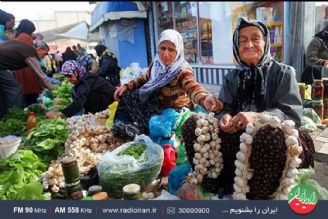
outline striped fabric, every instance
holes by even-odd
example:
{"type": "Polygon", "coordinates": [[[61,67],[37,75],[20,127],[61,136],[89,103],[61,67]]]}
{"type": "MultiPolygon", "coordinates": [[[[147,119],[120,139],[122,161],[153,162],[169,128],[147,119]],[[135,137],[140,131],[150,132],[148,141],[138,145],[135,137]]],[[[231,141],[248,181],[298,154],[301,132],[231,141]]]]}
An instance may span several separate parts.
{"type": "MultiPolygon", "coordinates": [[[[196,82],[193,72],[188,69],[183,69],[177,76],[176,78],[172,80],[169,84],[160,89],[159,95],[159,99],[161,103],[161,108],[173,107],[171,108],[192,107],[192,102],[197,104],[202,105],[204,101],[208,94],[200,84],[196,82]]],[[[131,81],[124,86],[127,86],[128,90],[133,90],[141,87],[149,78],[149,70],[145,74],[131,81]]]]}

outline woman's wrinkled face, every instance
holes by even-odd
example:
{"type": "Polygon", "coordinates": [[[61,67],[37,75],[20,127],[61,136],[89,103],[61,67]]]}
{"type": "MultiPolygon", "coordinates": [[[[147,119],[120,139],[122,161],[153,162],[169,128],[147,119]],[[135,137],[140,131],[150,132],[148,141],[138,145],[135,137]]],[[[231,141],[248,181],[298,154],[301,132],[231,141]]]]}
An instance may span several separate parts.
{"type": "Polygon", "coordinates": [[[167,66],[168,65],[170,65],[175,59],[177,55],[176,47],[175,46],[172,42],[168,41],[163,41],[159,46],[158,51],[159,57],[162,63],[167,66]]]}
{"type": "Polygon", "coordinates": [[[241,61],[242,61],[249,66],[258,64],[261,59],[263,56],[265,48],[265,38],[263,33],[258,27],[254,26],[247,26],[249,27],[242,28],[239,33],[238,45],[239,49],[239,54],[241,61]]]}

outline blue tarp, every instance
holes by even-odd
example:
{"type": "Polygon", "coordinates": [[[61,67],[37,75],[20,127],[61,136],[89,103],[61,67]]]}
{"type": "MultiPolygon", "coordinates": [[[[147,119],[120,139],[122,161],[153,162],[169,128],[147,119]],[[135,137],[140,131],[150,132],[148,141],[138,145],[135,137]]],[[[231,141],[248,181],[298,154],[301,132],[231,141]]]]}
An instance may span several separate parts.
{"type": "Polygon", "coordinates": [[[143,6],[134,2],[101,2],[96,7],[92,13],[90,30],[92,31],[99,27],[103,42],[118,58],[119,63],[122,68],[128,67],[131,63],[136,62],[143,68],[147,67],[147,49],[144,23],[144,19],[147,18],[147,11],[143,6]],[[122,18],[131,18],[123,22],[122,18]],[[111,21],[111,26],[108,25],[108,21],[111,21]]]}
{"type": "Polygon", "coordinates": [[[137,4],[133,2],[100,2],[93,11],[92,13],[91,22],[91,26],[93,26],[104,14],[109,12],[126,11],[139,11],[137,4]]]}

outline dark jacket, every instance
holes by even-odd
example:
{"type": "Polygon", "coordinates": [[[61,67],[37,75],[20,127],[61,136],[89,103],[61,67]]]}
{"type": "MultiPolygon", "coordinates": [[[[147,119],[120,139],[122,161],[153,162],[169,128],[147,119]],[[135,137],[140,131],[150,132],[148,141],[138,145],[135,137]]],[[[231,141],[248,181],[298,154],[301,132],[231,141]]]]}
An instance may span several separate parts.
{"type": "Polygon", "coordinates": [[[83,108],[85,109],[85,113],[94,113],[102,111],[106,109],[114,100],[113,96],[115,91],[115,87],[111,85],[108,81],[100,77],[90,74],[86,74],[76,83],[73,89],[73,102],[65,109],[61,111],[66,117],[70,117],[74,115],[78,112],[83,108]]]}
{"type": "Polygon", "coordinates": [[[217,116],[221,118],[223,114],[228,113],[233,116],[242,111],[246,112],[250,111],[263,112],[279,117],[281,120],[292,119],[298,128],[301,124],[302,108],[302,103],[297,84],[295,69],[291,66],[276,62],[271,58],[270,51],[270,37],[268,29],[263,23],[249,20],[244,18],[239,18],[233,37],[233,50],[235,59],[238,63],[237,68],[225,76],[223,85],[220,91],[219,98],[224,103],[223,111],[217,116]],[[249,66],[240,59],[239,52],[239,33],[241,29],[250,25],[258,27],[263,33],[266,41],[263,56],[256,66],[249,66]]]}
{"type": "Polygon", "coordinates": [[[100,68],[98,74],[100,76],[108,80],[114,86],[118,86],[120,83],[120,78],[119,73],[121,68],[118,66],[118,62],[116,57],[111,53],[104,53],[106,54],[102,55],[99,61],[99,64],[100,68]]]}
{"type": "MultiPolygon", "coordinates": [[[[302,104],[295,75],[295,71],[293,67],[276,62],[272,60],[267,64],[265,73],[267,72],[264,76],[265,83],[264,92],[264,112],[278,117],[282,120],[290,119],[294,121],[297,127],[299,127],[301,123],[302,109],[302,104]]],[[[237,108],[237,100],[239,76],[243,71],[236,69],[233,70],[225,76],[223,86],[220,91],[219,99],[223,101],[224,107],[220,115],[227,113],[231,114],[233,116],[239,112],[237,108]]]]}

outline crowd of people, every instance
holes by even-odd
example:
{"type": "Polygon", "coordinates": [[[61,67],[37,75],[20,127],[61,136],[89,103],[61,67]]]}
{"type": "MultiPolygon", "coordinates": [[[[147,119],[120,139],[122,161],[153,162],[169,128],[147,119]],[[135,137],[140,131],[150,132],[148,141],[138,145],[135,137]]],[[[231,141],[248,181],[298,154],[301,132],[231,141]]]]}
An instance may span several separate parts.
{"type": "MultiPolygon", "coordinates": [[[[233,36],[233,53],[238,67],[226,75],[218,97],[211,94],[200,84],[195,79],[192,68],[185,58],[183,38],[180,33],[172,29],[164,30],[161,34],[158,42],[156,55],[144,74],[125,84],[120,84],[120,67],[116,57],[105,45],[96,45],[95,50],[98,57],[98,61],[79,44],[67,48],[61,55],[59,51],[49,56],[49,47],[42,39],[42,35],[33,33],[36,29],[33,23],[26,19],[21,20],[18,26],[14,31],[14,16],[0,10],[1,15],[0,50],[0,95],[1,111],[0,117],[6,114],[9,108],[15,105],[21,106],[21,98],[25,100],[25,106],[36,102],[37,98],[44,88],[54,89],[50,79],[55,72],[59,72],[67,78],[74,86],[72,93],[73,102],[66,108],[58,112],[47,112],[47,118],[68,117],[76,115],[83,108],[85,113],[94,113],[104,110],[116,100],[119,104],[116,115],[116,120],[133,127],[137,134],[149,134],[149,121],[151,117],[162,112],[165,108],[172,108],[179,112],[184,107],[192,109],[196,104],[201,106],[209,112],[214,112],[219,120],[219,127],[224,133],[233,135],[242,130],[260,113],[264,113],[278,117],[282,121],[288,119],[293,120],[297,128],[301,126],[302,103],[295,74],[295,69],[291,66],[274,61],[270,53],[270,35],[266,26],[258,21],[252,21],[243,17],[239,18],[233,36]]],[[[308,65],[328,66],[328,43],[327,28],[315,36],[308,49],[307,60],[308,65]]],[[[303,159],[311,161],[304,163],[302,167],[313,166],[313,148],[308,148],[305,144],[304,148],[305,154],[303,159]]]]}

